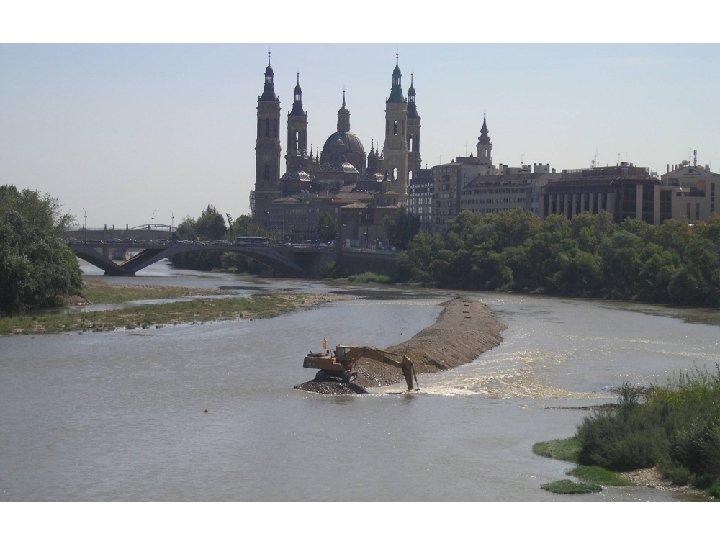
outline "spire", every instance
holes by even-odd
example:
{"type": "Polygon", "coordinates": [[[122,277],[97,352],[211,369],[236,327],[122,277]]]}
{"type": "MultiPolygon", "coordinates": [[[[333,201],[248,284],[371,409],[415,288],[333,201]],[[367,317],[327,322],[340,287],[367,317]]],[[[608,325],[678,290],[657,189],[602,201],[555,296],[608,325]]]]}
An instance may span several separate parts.
{"type": "Polygon", "coordinates": [[[265,71],[265,76],[264,91],[260,99],[263,101],[271,101],[277,99],[274,90],[274,73],[270,63],[270,57],[271,53],[268,50],[268,65],[265,71]]]}
{"type": "Polygon", "coordinates": [[[401,79],[402,75],[399,67],[398,60],[399,56],[396,52],[396,65],[393,71],[392,76],[392,83],[391,92],[387,102],[398,103],[405,101],[402,92],[401,79]]]}
{"type": "Polygon", "coordinates": [[[484,115],[483,124],[481,130],[481,135],[478,139],[479,143],[485,145],[490,144],[490,139],[488,135],[488,130],[486,122],[485,113],[484,115]]]}
{"type": "Polygon", "coordinates": [[[416,94],[414,86],[414,75],[415,74],[411,73],[411,84],[408,91],[408,118],[417,118],[418,116],[417,110],[415,102],[415,96],[416,94]]]}
{"type": "Polygon", "coordinates": [[[294,89],[294,100],[292,109],[290,115],[305,115],[302,104],[302,90],[300,86],[299,79],[299,71],[297,74],[297,81],[296,85],[294,89]]]}
{"type": "Polygon", "coordinates": [[[346,107],[345,93],[345,89],[343,89],[343,99],[342,106],[338,112],[338,116],[337,131],[342,133],[346,133],[350,131],[350,113],[346,107]]]}

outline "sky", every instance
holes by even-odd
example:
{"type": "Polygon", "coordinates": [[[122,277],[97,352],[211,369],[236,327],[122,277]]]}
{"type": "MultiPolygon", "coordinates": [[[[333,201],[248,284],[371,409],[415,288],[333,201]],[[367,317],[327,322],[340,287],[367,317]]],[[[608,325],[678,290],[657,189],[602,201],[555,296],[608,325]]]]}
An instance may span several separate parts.
{"type": "MultiPolygon", "coordinates": [[[[590,43],[569,33],[570,42],[555,41],[553,32],[532,33],[539,28],[557,30],[559,23],[543,20],[527,23],[514,33],[502,18],[467,24],[454,17],[461,39],[454,31],[386,33],[376,20],[384,10],[380,3],[376,16],[364,14],[365,31],[350,24],[345,42],[333,31],[300,32],[291,19],[259,32],[258,15],[244,12],[242,31],[194,32],[144,33],[109,31],[104,40],[84,27],[14,33],[0,45],[0,182],[51,194],[82,225],[87,214],[87,227],[132,227],[148,223],[178,224],[185,216],[197,217],[208,204],[234,217],[249,213],[249,196],[254,184],[256,109],[270,50],[276,91],[281,103],[281,173],[285,171],[286,123],[298,71],[308,118],[308,143],[316,151],[335,130],[344,88],[352,129],[369,152],[372,143],[382,146],[385,106],[397,57],[406,97],[412,72],[421,122],[421,158],[427,168],[474,152],[484,115],[487,120],[494,164],[548,163],[558,171],[628,161],[661,174],[696,151],[698,162],[720,171],[720,44],[693,42],[693,35],[664,32],[640,34],[641,42],[630,42],[632,23],[605,43],[589,32],[590,43]],[[672,35],[674,43],[659,38],[672,35]]],[[[434,26],[427,12],[420,29],[434,26]]]]}

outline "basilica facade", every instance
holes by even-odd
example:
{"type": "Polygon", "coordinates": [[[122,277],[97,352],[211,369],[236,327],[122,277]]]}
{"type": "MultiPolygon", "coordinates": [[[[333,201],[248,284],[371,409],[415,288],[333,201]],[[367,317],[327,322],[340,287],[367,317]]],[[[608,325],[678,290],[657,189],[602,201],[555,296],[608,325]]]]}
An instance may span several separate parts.
{"type": "Polygon", "coordinates": [[[338,111],[336,131],[327,137],[320,152],[308,151],[308,115],[303,106],[299,72],[293,92],[292,108],[287,115],[285,173],[281,175],[280,100],[275,91],[274,72],[269,59],[265,72],[264,87],[257,103],[256,170],[255,186],[250,202],[253,219],[269,230],[279,232],[283,242],[319,241],[320,222],[323,216],[335,223],[342,244],[360,247],[382,247],[387,243],[384,221],[406,203],[409,183],[420,170],[420,119],[415,101],[415,90],[412,76],[407,98],[403,95],[401,71],[397,62],[392,74],[391,91],[385,103],[385,139],[381,150],[373,140],[369,154],[360,139],[351,131],[350,114],[343,89],[342,104],[338,111]]]}

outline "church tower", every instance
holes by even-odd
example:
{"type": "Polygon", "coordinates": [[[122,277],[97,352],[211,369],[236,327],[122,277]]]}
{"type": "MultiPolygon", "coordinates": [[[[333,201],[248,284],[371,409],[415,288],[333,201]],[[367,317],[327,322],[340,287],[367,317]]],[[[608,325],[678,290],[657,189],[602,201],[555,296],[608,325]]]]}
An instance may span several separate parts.
{"type": "Polygon", "coordinates": [[[388,175],[389,186],[385,190],[407,195],[408,177],[408,104],[402,93],[401,78],[401,72],[397,62],[392,74],[392,85],[390,95],[386,102],[386,121],[385,140],[383,149],[384,165],[388,175]]]}
{"type": "Polygon", "coordinates": [[[408,157],[408,180],[412,179],[420,169],[421,165],[420,148],[420,117],[417,110],[415,99],[414,77],[411,73],[411,84],[408,91],[408,100],[407,113],[408,123],[407,127],[408,131],[407,137],[408,157]]]}
{"type": "Polygon", "coordinates": [[[280,102],[274,91],[274,73],[270,63],[270,54],[268,51],[268,65],[265,71],[264,93],[258,97],[257,114],[256,161],[256,176],[255,189],[252,196],[251,205],[254,217],[265,224],[268,218],[266,213],[269,209],[272,200],[280,196],[280,167],[281,149],[279,131],[280,109],[280,102]]]}
{"type": "Polygon", "coordinates": [[[307,112],[303,111],[302,98],[302,90],[299,83],[299,72],[297,75],[297,83],[294,89],[294,98],[292,110],[288,113],[287,126],[287,141],[286,168],[287,172],[292,172],[306,169],[307,155],[307,112]]]}
{"type": "Polygon", "coordinates": [[[477,153],[478,163],[482,165],[492,166],[492,161],[491,154],[492,146],[491,141],[488,135],[488,130],[485,118],[484,116],[483,124],[481,130],[481,134],[478,139],[477,148],[477,153]]]}

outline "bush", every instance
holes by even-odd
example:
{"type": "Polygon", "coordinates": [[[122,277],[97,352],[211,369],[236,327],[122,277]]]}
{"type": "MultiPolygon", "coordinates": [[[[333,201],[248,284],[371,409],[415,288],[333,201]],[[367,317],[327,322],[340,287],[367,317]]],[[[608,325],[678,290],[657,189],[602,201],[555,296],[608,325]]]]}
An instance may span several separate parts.
{"type": "Polygon", "coordinates": [[[720,480],[720,366],[717,375],[699,371],[681,376],[664,387],[653,386],[645,391],[627,386],[620,389],[619,406],[613,409],[603,409],[584,419],[577,431],[577,438],[582,445],[577,462],[584,465],[597,465],[613,470],[628,470],[656,466],[665,477],[678,484],[688,483],[703,489],[709,489],[720,480]]]}
{"type": "Polygon", "coordinates": [[[54,198],[28,190],[19,191],[13,186],[0,186],[0,311],[15,313],[33,309],[62,305],[67,295],[76,294],[82,289],[82,280],[77,260],[62,236],[72,217],[60,213],[59,204],[54,198]]]}

